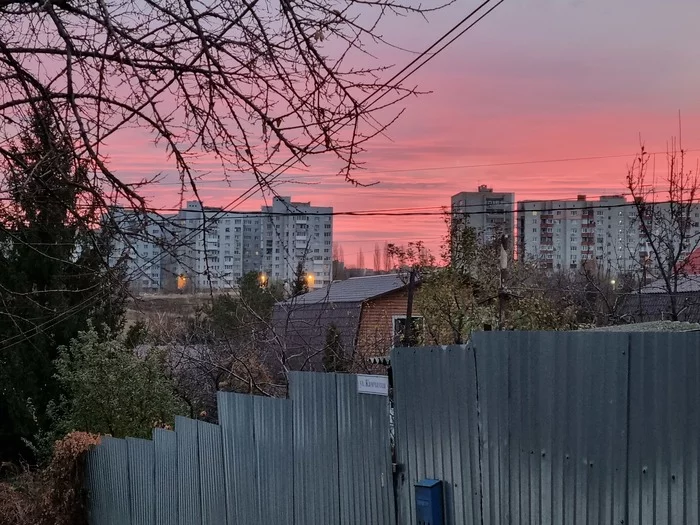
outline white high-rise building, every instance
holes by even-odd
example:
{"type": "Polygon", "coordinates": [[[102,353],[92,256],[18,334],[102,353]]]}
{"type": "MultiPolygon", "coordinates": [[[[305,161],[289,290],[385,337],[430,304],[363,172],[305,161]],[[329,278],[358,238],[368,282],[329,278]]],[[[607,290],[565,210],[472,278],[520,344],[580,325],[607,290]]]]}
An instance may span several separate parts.
{"type": "Polygon", "coordinates": [[[308,283],[311,288],[323,287],[331,282],[333,228],[331,207],[313,207],[308,203],[292,202],[288,196],[274,199],[272,206],[263,206],[260,212],[240,212],[225,211],[220,208],[203,206],[197,201],[190,201],[175,215],[163,217],[150,213],[145,219],[134,211],[117,209],[112,215],[122,233],[114,237],[110,260],[113,265],[120,261],[126,261],[131,286],[140,291],[174,290],[183,286],[189,291],[223,290],[235,288],[240,278],[250,272],[265,273],[270,280],[278,280],[293,284],[300,264],[308,283]]]}
{"type": "Polygon", "coordinates": [[[515,221],[514,214],[514,205],[515,197],[514,193],[494,192],[492,188],[482,184],[476,192],[461,192],[451,197],[451,208],[453,214],[466,214],[466,224],[475,230],[480,240],[484,242],[490,242],[496,239],[501,233],[513,238],[515,221]]]}
{"type": "Polygon", "coordinates": [[[268,273],[270,279],[293,283],[300,268],[307,277],[310,288],[320,288],[331,283],[332,275],[333,208],[311,206],[310,202],[292,202],[291,197],[275,197],[271,206],[265,206],[262,210],[263,270],[268,273]]]}
{"type": "Polygon", "coordinates": [[[261,238],[260,215],[255,213],[243,213],[227,212],[215,207],[202,207],[198,201],[188,201],[185,209],[177,213],[178,236],[174,241],[176,256],[171,263],[173,277],[183,276],[194,291],[210,289],[228,289],[236,287],[240,278],[250,271],[261,271],[261,238]]]}
{"type": "Polygon", "coordinates": [[[141,215],[120,207],[115,207],[106,219],[105,228],[112,230],[117,229],[119,233],[113,236],[110,241],[109,262],[111,267],[116,267],[119,263],[124,266],[126,273],[126,279],[130,282],[133,289],[138,291],[155,292],[162,289],[165,278],[162,262],[166,253],[164,248],[169,230],[168,225],[171,217],[162,217],[156,214],[141,215]]]}
{"type": "MultiPolygon", "coordinates": [[[[560,270],[580,268],[585,262],[594,261],[597,268],[607,271],[612,275],[638,269],[650,250],[644,234],[640,229],[637,208],[622,195],[602,196],[597,200],[586,200],[585,195],[579,195],[576,200],[537,200],[518,202],[518,215],[519,256],[538,261],[546,268],[560,270]]],[[[664,204],[657,204],[657,209],[663,213],[664,204]]]]}

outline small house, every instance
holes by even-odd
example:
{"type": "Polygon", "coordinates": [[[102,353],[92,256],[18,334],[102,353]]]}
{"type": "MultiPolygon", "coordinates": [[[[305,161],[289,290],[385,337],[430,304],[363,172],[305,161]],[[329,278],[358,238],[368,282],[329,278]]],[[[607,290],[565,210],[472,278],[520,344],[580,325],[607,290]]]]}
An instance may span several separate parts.
{"type": "MultiPolygon", "coordinates": [[[[289,369],[322,370],[324,351],[331,341],[335,340],[345,358],[356,365],[368,362],[368,358],[386,355],[392,347],[401,343],[406,324],[408,296],[408,284],[402,275],[390,274],[351,278],[343,281],[335,281],[325,288],[313,291],[276,304],[274,308],[272,325],[277,349],[289,369]]],[[[415,343],[420,343],[423,330],[422,318],[414,305],[412,313],[415,343]]]]}
{"type": "Polygon", "coordinates": [[[637,292],[627,294],[623,299],[620,310],[620,317],[629,322],[644,322],[649,321],[672,320],[674,308],[672,304],[672,295],[675,301],[675,309],[678,321],[694,322],[700,322],[700,275],[680,275],[676,284],[674,294],[668,294],[664,280],[660,279],[649,284],[637,292]]]}

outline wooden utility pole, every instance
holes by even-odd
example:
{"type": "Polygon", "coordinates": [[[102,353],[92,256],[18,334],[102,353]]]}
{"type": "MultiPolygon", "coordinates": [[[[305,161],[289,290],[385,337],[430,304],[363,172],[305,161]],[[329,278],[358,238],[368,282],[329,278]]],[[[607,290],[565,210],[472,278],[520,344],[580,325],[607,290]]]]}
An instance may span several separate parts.
{"type": "Polygon", "coordinates": [[[508,259],[508,235],[502,234],[500,241],[499,266],[500,267],[499,278],[498,301],[499,314],[498,315],[498,330],[502,330],[504,314],[505,301],[507,297],[507,293],[505,289],[505,284],[508,259]]]}
{"type": "Polygon", "coordinates": [[[410,272],[408,287],[407,308],[403,340],[404,347],[413,346],[412,341],[412,316],[413,302],[415,283],[416,268],[412,268],[410,272]]]}

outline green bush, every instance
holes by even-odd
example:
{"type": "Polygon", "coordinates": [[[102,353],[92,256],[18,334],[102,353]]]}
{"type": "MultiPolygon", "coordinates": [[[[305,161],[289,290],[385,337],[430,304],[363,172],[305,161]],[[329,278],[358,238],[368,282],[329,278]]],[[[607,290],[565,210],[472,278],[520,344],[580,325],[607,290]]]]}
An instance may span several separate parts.
{"type": "Polygon", "coordinates": [[[99,334],[91,325],[88,330],[80,333],[68,346],[59,349],[59,356],[56,362],[56,377],[65,393],[58,406],[57,415],[57,431],[63,433],[78,430],[121,437],[150,437],[152,429],[155,425],[172,422],[175,414],[183,413],[182,407],[170,379],[167,375],[163,355],[155,349],[149,351],[143,356],[139,356],[122,341],[113,336],[107,327],[99,334]]]}

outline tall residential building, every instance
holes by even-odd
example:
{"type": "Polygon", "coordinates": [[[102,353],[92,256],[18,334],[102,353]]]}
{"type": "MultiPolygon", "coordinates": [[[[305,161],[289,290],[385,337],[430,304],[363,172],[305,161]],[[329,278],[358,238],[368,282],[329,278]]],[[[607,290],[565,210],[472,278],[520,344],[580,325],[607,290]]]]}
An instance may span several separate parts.
{"type": "Polygon", "coordinates": [[[461,192],[451,197],[451,208],[453,214],[467,214],[466,219],[467,225],[475,229],[480,239],[484,242],[492,241],[505,232],[513,240],[515,222],[514,213],[514,207],[515,197],[514,193],[507,193],[495,192],[485,185],[480,185],[477,192],[461,192]]]}
{"type": "Polygon", "coordinates": [[[310,288],[320,288],[331,283],[332,277],[333,208],[311,206],[310,202],[293,202],[290,197],[275,197],[271,206],[262,207],[262,226],[263,270],[268,273],[270,279],[291,282],[295,280],[300,266],[309,279],[310,288]]]}
{"type": "Polygon", "coordinates": [[[580,268],[584,262],[594,261],[597,267],[613,274],[636,269],[649,250],[644,235],[640,230],[636,207],[622,195],[602,196],[597,200],[587,200],[585,195],[579,195],[576,200],[532,200],[518,203],[519,254],[527,259],[540,261],[543,267],[556,270],[580,268]]]}
{"type": "Polygon", "coordinates": [[[271,280],[294,281],[300,263],[311,288],[319,288],[330,283],[332,276],[332,207],[313,207],[308,203],[292,202],[290,197],[274,198],[272,206],[263,206],[260,212],[233,212],[214,207],[203,206],[197,201],[190,201],[175,215],[163,217],[153,214],[145,217],[131,210],[117,209],[111,214],[122,233],[114,237],[110,259],[113,266],[119,261],[125,261],[132,286],[139,291],[169,291],[184,287],[189,291],[223,290],[237,287],[239,278],[250,272],[265,272],[271,280]]]}
{"type": "Polygon", "coordinates": [[[162,262],[166,254],[165,247],[169,230],[168,225],[170,217],[162,217],[156,214],[141,215],[120,207],[114,207],[109,215],[110,221],[105,223],[105,227],[111,229],[115,228],[120,232],[112,237],[109,255],[109,263],[112,268],[122,263],[126,272],[126,277],[134,290],[145,292],[156,292],[162,288],[167,277],[164,274],[162,262]]]}
{"type": "Polygon", "coordinates": [[[256,213],[223,212],[221,208],[203,206],[197,201],[188,201],[185,209],[179,211],[176,218],[178,235],[174,243],[176,256],[171,260],[169,273],[173,279],[183,275],[192,290],[206,290],[210,286],[216,289],[230,289],[236,286],[240,277],[251,271],[261,271],[261,216],[256,213]]]}

